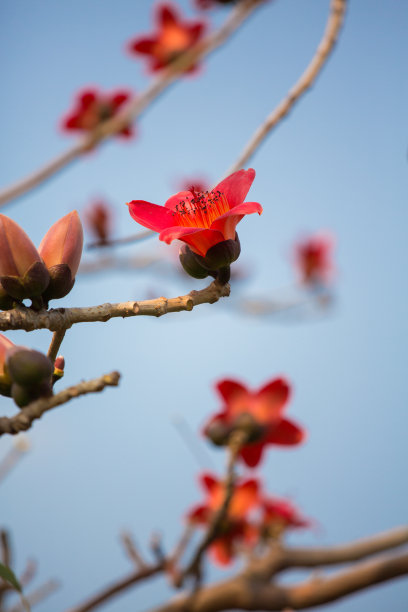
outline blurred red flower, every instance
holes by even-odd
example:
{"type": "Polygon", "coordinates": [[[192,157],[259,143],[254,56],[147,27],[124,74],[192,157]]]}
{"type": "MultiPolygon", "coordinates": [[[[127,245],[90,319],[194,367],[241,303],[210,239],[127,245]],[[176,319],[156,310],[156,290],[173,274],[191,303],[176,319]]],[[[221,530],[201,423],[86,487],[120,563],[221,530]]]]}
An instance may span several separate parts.
{"type": "Polygon", "coordinates": [[[320,233],[299,241],[295,247],[295,254],[296,264],[300,274],[302,282],[309,284],[326,284],[331,278],[333,273],[332,254],[334,243],[333,237],[328,234],[320,233]]]}
{"type": "MultiPolygon", "coordinates": [[[[66,131],[92,131],[101,123],[116,115],[121,106],[131,99],[132,95],[130,92],[122,90],[115,91],[110,94],[102,94],[96,89],[87,89],[77,94],[74,107],[62,121],[62,128],[66,131]]],[[[134,134],[133,127],[129,124],[117,133],[126,138],[132,137],[134,134]]]]}
{"type": "Polygon", "coordinates": [[[110,237],[112,232],[113,216],[113,209],[109,204],[102,200],[98,200],[91,203],[84,211],[84,218],[88,229],[101,244],[106,243],[110,237]]]}
{"type": "MultiPolygon", "coordinates": [[[[226,517],[221,527],[221,534],[210,544],[209,551],[215,561],[222,565],[227,565],[233,560],[237,545],[244,543],[250,545],[255,543],[258,535],[256,528],[248,522],[248,514],[259,503],[259,482],[255,479],[241,480],[236,482],[226,517]]],[[[206,527],[213,521],[215,514],[223,504],[225,496],[225,483],[210,473],[203,473],[200,477],[200,483],[207,496],[204,504],[195,506],[187,513],[187,519],[190,524],[206,527]]]]}
{"type": "Polygon", "coordinates": [[[142,225],[159,233],[159,239],[169,244],[174,240],[178,239],[188,244],[191,250],[204,257],[211,247],[226,240],[235,240],[235,230],[236,226],[246,214],[257,213],[262,214],[262,208],[260,204],[255,202],[243,202],[255,177],[255,173],[253,169],[237,171],[222,181],[211,191],[200,192],[194,191],[182,191],[169,198],[163,206],[140,200],[134,200],[128,204],[130,213],[133,219],[142,225]]]}
{"type": "Polygon", "coordinates": [[[273,497],[262,499],[260,505],[262,513],[261,522],[261,531],[266,536],[278,536],[287,529],[296,528],[306,528],[312,526],[312,521],[302,516],[298,510],[289,500],[273,497]]]}
{"type": "MultiPolygon", "coordinates": [[[[163,3],[156,7],[154,19],[156,23],[157,28],[156,32],[148,36],[137,37],[130,42],[128,48],[132,54],[144,55],[148,57],[149,61],[149,68],[152,72],[160,70],[182,55],[186,51],[197,43],[203,37],[206,27],[205,22],[201,20],[197,21],[183,21],[174,5],[170,3],[163,3]]],[[[193,65],[186,72],[194,72],[198,66],[193,65]]]]}
{"type": "Polygon", "coordinates": [[[257,466],[261,459],[265,446],[273,444],[286,446],[297,445],[305,439],[305,430],[291,421],[282,416],[289,399],[290,393],[289,383],[283,378],[277,378],[272,380],[257,391],[252,392],[239,381],[226,379],[218,382],[216,388],[225,403],[223,410],[212,417],[204,429],[204,434],[216,443],[222,445],[227,444],[231,433],[239,429],[247,433],[248,441],[240,450],[239,455],[249,468],[257,466]]]}

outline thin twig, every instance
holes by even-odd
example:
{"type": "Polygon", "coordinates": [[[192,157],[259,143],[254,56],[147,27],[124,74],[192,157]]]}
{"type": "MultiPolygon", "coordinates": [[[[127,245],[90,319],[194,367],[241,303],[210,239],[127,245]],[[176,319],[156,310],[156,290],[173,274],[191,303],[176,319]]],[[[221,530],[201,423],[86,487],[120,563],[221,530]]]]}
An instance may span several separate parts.
{"type": "Polygon", "coordinates": [[[225,23],[215,32],[200,41],[166,68],[160,74],[143,93],[132,100],[115,116],[99,125],[93,132],[87,135],[70,149],[57,157],[37,171],[0,192],[0,206],[22,195],[40,184],[71,163],[97,144],[117,133],[132,121],[143,113],[146,109],[159,95],[179,78],[180,74],[216,49],[231,36],[264,0],[241,0],[231,12],[225,23]]]}
{"type": "Polygon", "coordinates": [[[0,464],[0,482],[5,479],[5,478],[20,460],[29,449],[30,447],[29,443],[26,436],[21,435],[14,441],[12,446],[1,461],[0,464]]]}
{"type": "Polygon", "coordinates": [[[329,16],[323,36],[314,56],[306,69],[287,95],[257,129],[246,145],[236,161],[230,168],[225,176],[226,176],[246,166],[248,162],[263,141],[270,133],[290,111],[295,104],[306,91],[311,87],[334,47],[338,37],[344,18],[347,0],[331,0],[329,16]]]}
{"type": "Polygon", "coordinates": [[[187,295],[167,299],[163,297],[151,300],[126,302],[113,304],[108,303],[92,307],[72,308],[62,308],[36,312],[24,306],[0,313],[0,330],[23,329],[28,332],[37,329],[47,329],[54,331],[70,328],[73,324],[88,322],[105,322],[112,318],[120,317],[124,318],[144,315],[158,317],[172,312],[191,311],[195,306],[206,303],[215,303],[222,297],[227,297],[231,291],[229,285],[214,281],[207,287],[198,291],[193,290],[187,295]]]}
{"type": "Polygon", "coordinates": [[[139,551],[134,540],[131,533],[124,531],[120,534],[120,538],[126,553],[131,560],[135,565],[137,569],[141,570],[147,567],[147,565],[139,551]]]}
{"type": "MultiPolygon", "coordinates": [[[[32,607],[42,602],[60,588],[61,584],[55,579],[50,579],[42,585],[33,591],[28,595],[25,598],[28,603],[30,607],[32,607]]],[[[7,610],[7,612],[24,612],[28,609],[21,603],[15,605],[7,610]]]]}
{"type": "Polygon", "coordinates": [[[131,235],[125,237],[108,240],[98,241],[87,244],[86,249],[91,250],[97,248],[103,248],[117,246],[121,246],[137,242],[142,241],[154,235],[156,233],[152,230],[144,230],[131,235]]]}
{"type": "Polygon", "coordinates": [[[33,421],[40,418],[44,413],[73,399],[89,393],[100,392],[107,386],[117,386],[121,375],[115,371],[98,378],[82,382],[65,389],[53,396],[46,398],[41,398],[33,402],[21,409],[19,413],[12,417],[0,417],[0,436],[4,434],[15,434],[21,431],[29,429],[32,425],[33,421]]]}
{"type": "Polygon", "coordinates": [[[52,338],[47,354],[52,363],[54,363],[56,359],[62,342],[66,333],[66,329],[61,329],[54,332],[52,338]]]}

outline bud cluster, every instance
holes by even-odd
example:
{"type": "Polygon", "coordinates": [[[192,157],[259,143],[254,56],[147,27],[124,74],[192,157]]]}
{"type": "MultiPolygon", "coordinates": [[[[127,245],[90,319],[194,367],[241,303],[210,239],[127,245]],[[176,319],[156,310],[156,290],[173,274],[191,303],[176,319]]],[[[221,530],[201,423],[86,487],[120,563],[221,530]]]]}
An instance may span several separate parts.
{"type": "Polygon", "coordinates": [[[25,299],[31,299],[33,308],[40,309],[48,306],[49,300],[62,298],[70,292],[74,284],[82,253],[83,239],[82,225],[77,212],[73,211],[62,218],[51,227],[43,239],[38,250],[21,227],[11,219],[4,215],[0,214],[0,309],[5,310],[11,309],[16,303],[20,303],[25,299]]]}
{"type": "Polygon", "coordinates": [[[185,271],[194,278],[201,279],[211,276],[220,280],[224,283],[229,281],[230,275],[230,264],[237,260],[241,251],[240,241],[236,232],[234,240],[230,239],[219,242],[208,249],[206,255],[202,256],[194,252],[189,246],[185,244],[180,248],[179,255],[180,262],[185,271]]]}

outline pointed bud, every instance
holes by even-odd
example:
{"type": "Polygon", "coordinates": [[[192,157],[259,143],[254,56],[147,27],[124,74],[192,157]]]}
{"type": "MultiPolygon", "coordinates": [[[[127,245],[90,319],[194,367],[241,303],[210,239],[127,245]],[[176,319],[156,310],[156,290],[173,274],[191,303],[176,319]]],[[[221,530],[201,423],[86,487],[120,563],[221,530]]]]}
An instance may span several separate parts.
{"type": "Polygon", "coordinates": [[[52,364],[49,358],[41,352],[23,347],[16,347],[6,353],[6,367],[8,374],[13,382],[19,385],[26,386],[36,385],[46,381],[51,381],[51,376],[54,369],[52,364]]]}
{"type": "Polygon", "coordinates": [[[50,275],[50,282],[47,289],[43,295],[46,300],[55,299],[63,297],[69,293],[73,286],[81,258],[83,243],[83,231],[81,222],[77,211],[73,211],[62,218],[51,227],[43,239],[39,248],[39,252],[47,267],[50,275]]]}
{"type": "Polygon", "coordinates": [[[58,356],[55,361],[54,364],[54,370],[52,379],[52,383],[54,384],[64,376],[64,374],[65,360],[63,356],[58,356]]]}
{"type": "Polygon", "coordinates": [[[11,381],[9,376],[5,369],[5,364],[7,351],[15,346],[4,334],[0,334],[0,395],[10,396],[11,381]]]}
{"type": "Polygon", "coordinates": [[[4,215],[0,214],[0,281],[3,289],[10,296],[18,300],[38,296],[45,290],[49,282],[49,274],[37,250],[25,232],[12,220],[4,215]]]}

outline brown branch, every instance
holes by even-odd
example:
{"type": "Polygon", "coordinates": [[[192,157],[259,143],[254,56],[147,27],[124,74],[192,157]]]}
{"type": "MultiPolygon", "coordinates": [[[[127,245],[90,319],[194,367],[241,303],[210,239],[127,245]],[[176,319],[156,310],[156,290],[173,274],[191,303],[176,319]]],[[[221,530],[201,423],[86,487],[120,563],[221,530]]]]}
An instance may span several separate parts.
{"type": "Polygon", "coordinates": [[[192,291],[186,295],[168,299],[163,297],[151,300],[126,302],[113,304],[108,303],[93,307],[71,308],[62,308],[36,312],[26,307],[20,307],[0,313],[0,330],[23,329],[28,332],[37,329],[48,329],[52,331],[57,331],[70,328],[74,324],[86,322],[105,322],[112,318],[119,317],[125,318],[144,315],[158,317],[171,312],[191,311],[195,306],[206,303],[215,303],[222,297],[229,296],[230,288],[228,284],[223,285],[214,280],[208,287],[199,291],[192,291]]]}
{"type": "Polygon", "coordinates": [[[89,250],[97,248],[102,248],[115,246],[119,246],[131,244],[144,240],[154,235],[156,233],[152,230],[144,230],[131,235],[125,237],[108,240],[99,241],[88,243],[86,248],[89,250]]]}
{"type": "MultiPolygon", "coordinates": [[[[29,605],[32,607],[43,601],[51,595],[60,588],[60,583],[53,579],[51,579],[33,591],[28,595],[25,598],[29,605]]],[[[19,603],[12,607],[7,610],[7,612],[26,612],[27,606],[22,603],[19,603]]]]}
{"type": "Polygon", "coordinates": [[[236,161],[227,172],[226,176],[246,166],[248,162],[263,141],[270,133],[290,111],[295,104],[300,98],[313,84],[316,78],[324,65],[335,45],[343,22],[345,13],[347,0],[331,0],[329,16],[323,36],[314,56],[306,69],[287,95],[257,129],[249,141],[236,161]]]}
{"type": "Polygon", "coordinates": [[[47,354],[52,363],[54,363],[57,357],[58,353],[66,332],[66,329],[62,329],[54,332],[47,354]]]}
{"type": "Polygon", "coordinates": [[[122,111],[110,119],[99,125],[97,129],[85,137],[66,152],[60,155],[37,171],[0,192],[0,206],[22,195],[40,184],[68,165],[98,143],[117,133],[137,117],[141,115],[150,104],[167,88],[177,80],[181,73],[215,50],[230,37],[264,0],[241,0],[231,12],[226,21],[220,29],[206,37],[203,41],[199,42],[165,69],[159,75],[143,93],[129,102],[122,111]]]}
{"type": "Polygon", "coordinates": [[[29,429],[32,425],[33,421],[39,419],[46,412],[56,407],[66,403],[72,399],[88,393],[100,392],[107,386],[117,386],[121,375],[117,372],[113,372],[92,380],[82,382],[65,389],[53,396],[46,398],[42,398],[33,402],[21,409],[19,413],[12,417],[0,417],[0,436],[4,434],[14,434],[29,429]]]}
{"type": "Polygon", "coordinates": [[[115,582],[105,588],[81,604],[66,611],[67,612],[88,612],[98,606],[106,602],[116,595],[126,590],[135,584],[141,581],[151,577],[163,571],[166,563],[162,562],[151,566],[146,567],[142,570],[138,570],[115,582]]]}
{"type": "Polygon", "coordinates": [[[201,589],[192,594],[184,595],[155,609],[154,612],[220,612],[233,609],[245,610],[278,612],[286,608],[298,610],[326,604],[379,583],[387,581],[400,576],[408,574],[408,554],[404,554],[378,558],[365,563],[358,563],[348,569],[325,578],[312,578],[305,582],[287,587],[269,583],[242,575],[233,578],[201,589]]]}
{"type": "Polygon", "coordinates": [[[29,449],[30,445],[27,438],[22,435],[15,440],[10,450],[6,454],[4,458],[0,462],[0,482],[5,478],[20,460],[29,449]]]}
{"type": "Polygon", "coordinates": [[[133,538],[131,534],[127,531],[123,531],[120,536],[121,541],[127,555],[135,565],[137,569],[141,570],[147,567],[147,565],[139,551],[133,538]]]}

